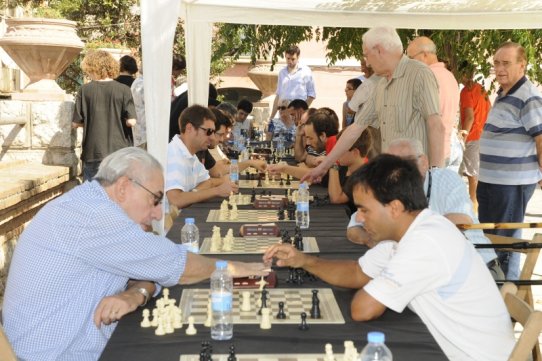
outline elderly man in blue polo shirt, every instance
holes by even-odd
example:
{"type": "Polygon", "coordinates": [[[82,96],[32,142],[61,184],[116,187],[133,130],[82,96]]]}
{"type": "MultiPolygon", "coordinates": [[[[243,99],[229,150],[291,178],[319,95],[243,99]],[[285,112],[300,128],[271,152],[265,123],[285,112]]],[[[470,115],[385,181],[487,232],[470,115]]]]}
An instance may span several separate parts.
{"type": "MultiPolygon", "coordinates": [[[[523,222],[527,205],[535,189],[536,185],[542,178],[542,94],[525,76],[527,60],[524,48],[517,43],[507,42],[500,46],[496,52],[493,59],[496,78],[501,87],[488,116],[480,141],[480,158],[479,181],[477,191],[477,199],[479,203],[479,222],[523,222]]],[[[508,279],[519,279],[519,253],[503,252],[498,256],[508,279]]],[[[521,237],[521,230],[500,229],[487,231],[497,235],[521,237]]]]}

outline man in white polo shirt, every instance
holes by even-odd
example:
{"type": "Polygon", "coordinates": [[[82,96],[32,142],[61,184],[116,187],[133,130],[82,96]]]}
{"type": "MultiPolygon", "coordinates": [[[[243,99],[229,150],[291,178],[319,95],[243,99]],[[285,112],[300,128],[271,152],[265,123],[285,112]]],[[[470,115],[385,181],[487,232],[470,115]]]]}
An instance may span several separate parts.
{"type": "Polygon", "coordinates": [[[181,133],[173,137],[168,146],[167,171],[165,191],[169,202],[181,209],[195,203],[201,202],[214,197],[228,197],[232,191],[238,192],[238,186],[230,181],[228,176],[220,178],[210,178],[209,173],[197,157],[195,153],[199,151],[207,150],[215,136],[215,117],[211,110],[199,105],[193,105],[183,111],[179,119],[179,126],[181,133]]]}
{"type": "Polygon", "coordinates": [[[503,360],[507,359],[515,343],[510,317],[498,289],[481,257],[454,224],[444,217],[428,209],[421,176],[414,162],[383,153],[352,174],[349,180],[359,219],[365,223],[365,228],[377,245],[357,260],[330,260],[305,254],[286,244],[272,245],[264,255],[264,262],[277,258],[277,266],[301,267],[330,284],[357,290],[351,303],[351,317],[359,322],[379,318],[388,308],[401,313],[407,306],[420,317],[449,359],[455,361],[503,360]]]}

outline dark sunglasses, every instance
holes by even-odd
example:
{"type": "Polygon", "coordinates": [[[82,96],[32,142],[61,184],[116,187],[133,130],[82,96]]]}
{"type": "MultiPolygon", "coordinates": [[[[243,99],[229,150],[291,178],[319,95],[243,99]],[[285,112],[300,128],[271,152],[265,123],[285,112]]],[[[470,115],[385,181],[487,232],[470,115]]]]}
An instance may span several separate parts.
{"type": "Polygon", "coordinates": [[[198,129],[201,129],[205,131],[206,132],[206,136],[210,136],[214,134],[216,131],[216,130],[211,128],[207,128],[199,126],[198,129]]]}
{"type": "Polygon", "coordinates": [[[130,181],[139,186],[152,195],[154,199],[154,203],[153,203],[155,207],[161,203],[163,199],[164,195],[162,191],[158,192],[158,194],[154,193],[144,186],[139,182],[134,179],[130,178],[128,178],[130,181]]]}

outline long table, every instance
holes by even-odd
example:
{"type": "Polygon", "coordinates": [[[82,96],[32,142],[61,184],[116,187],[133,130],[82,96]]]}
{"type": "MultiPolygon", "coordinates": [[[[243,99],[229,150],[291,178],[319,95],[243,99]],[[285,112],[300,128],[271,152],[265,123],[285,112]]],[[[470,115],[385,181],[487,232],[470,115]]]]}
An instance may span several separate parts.
{"type": "MultiPolygon", "coordinates": [[[[399,314],[390,310],[386,311],[379,319],[367,322],[354,322],[350,316],[350,301],[355,291],[330,286],[320,281],[307,281],[301,286],[293,286],[284,282],[288,274],[287,269],[276,269],[278,277],[278,287],[300,287],[319,288],[328,287],[332,288],[346,324],[311,324],[309,331],[300,331],[297,324],[273,324],[271,330],[261,330],[258,324],[234,324],[234,336],[231,341],[211,341],[210,329],[197,325],[197,336],[186,336],[184,328],[166,336],[156,336],[153,328],[142,328],[138,325],[142,319],[140,310],[124,317],[119,323],[100,359],[104,361],[123,360],[140,361],[146,360],[179,361],[180,355],[200,354],[202,341],[210,341],[213,347],[213,354],[227,354],[231,343],[235,345],[237,355],[244,354],[324,354],[325,343],[332,343],[335,354],[342,354],[344,340],[353,340],[359,352],[365,344],[367,332],[378,330],[386,333],[386,343],[393,353],[394,360],[446,360],[445,356],[419,317],[408,309],[399,314]]],[[[351,243],[344,237],[348,219],[344,207],[336,205],[325,205],[318,207],[312,207],[310,211],[311,221],[309,230],[304,231],[303,236],[316,236],[321,255],[327,258],[356,259],[365,252],[366,248],[351,243]]],[[[180,242],[180,233],[185,217],[194,217],[200,231],[200,238],[211,237],[213,224],[205,223],[209,209],[219,209],[221,198],[183,209],[167,236],[175,242],[180,242]]],[[[209,288],[209,282],[204,282],[194,286],[177,286],[170,289],[170,297],[179,300],[184,288],[209,288]]],[[[261,255],[228,255],[225,259],[249,261],[261,260],[261,255]]],[[[228,228],[233,228],[237,232],[242,223],[220,223],[223,235],[228,228]]],[[[280,222],[280,228],[293,231],[295,222],[280,222]]],[[[311,187],[312,194],[316,191],[324,195],[325,190],[318,187],[311,187]]],[[[147,308],[154,309],[154,301],[150,301],[147,308]]],[[[239,206],[240,210],[251,206],[239,206]]]]}

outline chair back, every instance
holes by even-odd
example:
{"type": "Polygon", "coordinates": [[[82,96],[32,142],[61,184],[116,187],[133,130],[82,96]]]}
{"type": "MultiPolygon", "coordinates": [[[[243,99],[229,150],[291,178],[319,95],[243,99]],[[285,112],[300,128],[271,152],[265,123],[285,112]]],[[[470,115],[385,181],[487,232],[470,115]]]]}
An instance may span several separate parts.
{"type": "Polygon", "coordinates": [[[542,361],[542,357],[538,345],[538,338],[542,329],[542,312],[533,310],[533,308],[515,294],[516,286],[510,283],[505,283],[501,289],[501,294],[503,295],[506,306],[511,317],[514,321],[518,322],[523,326],[523,330],[514,347],[507,361],[529,361],[532,353],[532,361],[542,361]]]}

